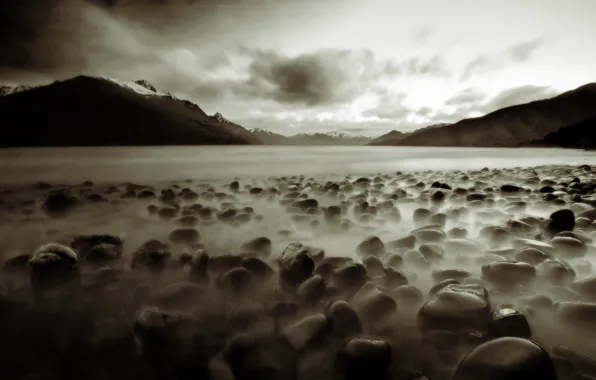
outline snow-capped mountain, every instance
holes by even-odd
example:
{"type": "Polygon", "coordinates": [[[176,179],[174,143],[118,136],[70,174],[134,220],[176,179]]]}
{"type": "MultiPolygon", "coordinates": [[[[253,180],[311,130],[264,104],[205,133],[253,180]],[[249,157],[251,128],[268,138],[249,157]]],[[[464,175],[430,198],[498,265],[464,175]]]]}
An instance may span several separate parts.
{"type": "Polygon", "coordinates": [[[364,136],[353,136],[340,131],[335,131],[323,133],[300,133],[289,136],[282,135],[265,129],[253,129],[250,131],[266,144],[277,145],[365,145],[372,139],[364,136]]]}
{"type": "Polygon", "coordinates": [[[259,140],[247,130],[237,125],[219,122],[210,117],[197,105],[187,100],[177,98],[168,93],[159,91],[147,81],[123,81],[102,77],[78,76],[73,78],[35,87],[2,87],[0,99],[0,113],[3,117],[5,132],[0,146],[91,146],[114,145],[172,145],[261,144],[259,140]]]}

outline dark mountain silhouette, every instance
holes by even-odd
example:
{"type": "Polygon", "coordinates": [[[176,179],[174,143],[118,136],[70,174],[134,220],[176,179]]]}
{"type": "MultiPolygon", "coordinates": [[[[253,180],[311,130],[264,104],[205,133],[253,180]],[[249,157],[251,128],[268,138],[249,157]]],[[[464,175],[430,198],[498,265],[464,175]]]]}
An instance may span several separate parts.
{"type": "Polygon", "coordinates": [[[555,132],[549,134],[543,139],[538,141],[534,141],[532,145],[555,146],[569,148],[596,149],[596,117],[595,117],[576,124],[564,127],[555,132]]]}
{"type": "Polygon", "coordinates": [[[592,118],[596,116],[596,83],[591,83],[549,99],[541,100],[500,109],[481,117],[465,119],[449,125],[416,131],[405,137],[384,145],[414,146],[450,146],[473,147],[515,147],[533,141],[537,141],[565,126],[573,125],[592,118]]]}
{"type": "Polygon", "coordinates": [[[439,128],[449,125],[448,123],[442,123],[430,125],[426,127],[420,128],[411,132],[401,132],[393,130],[386,134],[378,137],[370,141],[368,145],[385,146],[393,146],[399,141],[403,139],[408,136],[414,135],[421,132],[432,129],[439,128]]]}
{"type": "Polygon", "coordinates": [[[365,145],[371,141],[371,137],[359,136],[354,136],[338,131],[323,133],[300,133],[289,136],[282,135],[277,133],[262,129],[254,129],[250,131],[262,141],[266,144],[273,145],[342,145],[346,146],[365,145]]]}
{"type": "Polygon", "coordinates": [[[3,88],[0,97],[0,117],[3,135],[0,146],[103,146],[180,145],[261,144],[260,140],[240,126],[220,122],[210,117],[198,106],[190,101],[179,99],[167,93],[160,93],[146,81],[120,82],[107,78],[79,76],[36,88],[3,88]]]}
{"type": "Polygon", "coordinates": [[[264,129],[257,128],[250,131],[253,135],[260,139],[264,144],[271,145],[292,145],[287,136],[272,132],[264,129]]]}
{"type": "Polygon", "coordinates": [[[401,132],[393,130],[388,133],[380,136],[371,140],[368,144],[369,145],[385,146],[386,145],[394,145],[398,141],[399,141],[409,134],[407,133],[401,132]]]}

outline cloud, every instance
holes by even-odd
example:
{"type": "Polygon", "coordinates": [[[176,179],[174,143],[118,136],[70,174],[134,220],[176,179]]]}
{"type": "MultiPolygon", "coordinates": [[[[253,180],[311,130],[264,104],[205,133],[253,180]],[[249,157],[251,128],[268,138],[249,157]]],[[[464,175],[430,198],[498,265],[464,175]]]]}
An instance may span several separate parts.
{"type": "Polygon", "coordinates": [[[401,66],[403,69],[405,74],[412,76],[415,75],[432,75],[437,76],[448,77],[451,73],[447,69],[443,60],[439,55],[435,55],[430,58],[414,57],[402,62],[401,66]]]}
{"type": "Polygon", "coordinates": [[[524,62],[528,60],[534,52],[536,50],[542,45],[543,41],[540,37],[537,39],[533,40],[523,43],[515,45],[506,50],[507,53],[511,59],[517,62],[524,62]]]}
{"type": "Polygon", "coordinates": [[[376,105],[362,112],[362,115],[366,117],[373,117],[381,119],[398,120],[404,120],[408,115],[412,114],[413,110],[407,106],[404,102],[406,98],[406,95],[401,93],[393,94],[387,92],[378,98],[376,105]]]}
{"type": "Polygon", "coordinates": [[[557,95],[559,92],[548,86],[543,86],[527,85],[508,89],[501,92],[479,108],[480,111],[487,113],[495,111],[499,109],[519,104],[522,104],[538,100],[546,99],[557,95]]]}
{"type": "Polygon", "coordinates": [[[468,88],[464,90],[457,93],[446,101],[445,104],[451,106],[458,106],[456,107],[468,106],[472,104],[477,104],[485,100],[487,96],[487,94],[476,89],[472,88],[468,88]]]}
{"type": "Polygon", "coordinates": [[[464,118],[484,115],[500,109],[516,105],[549,98],[557,95],[560,93],[550,86],[526,85],[503,90],[490,98],[487,94],[472,88],[468,88],[457,93],[447,100],[445,103],[450,112],[443,110],[433,116],[435,120],[440,121],[452,122],[464,118]]]}
{"type": "Polygon", "coordinates": [[[255,95],[284,104],[291,104],[298,103],[310,106],[316,106],[353,101],[360,94],[369,91],[374,84],[385,79],[390,79],[395,73],[388,70],[386,65],[378,64],[371,50],[347,50],[325,49],[314,52],[291,57],[272,51],[249,51],[251,62],[248,69],[250,77],[246,83],[251,86],[255,95]]]}
{"type": "Polygon", "coordinates": [[[539,38],[514,45],[502,51],[497,52],[493,54],[485,55],[480,56],[471,61],[465,66],[461,75],[461,80],[466,80],[476,74],[489,72],[493,70],[501,69],[506,65],[525,62],[529,60],[534,52],[543,44],[543,38],[539,38]]]}
{"type": "Polygon", "coordinates": [[[413,39],[418,43],[424,44],[424,43],[428,42],[430,38],[433,33],[433,28],[429,26],[418,29],[414,34],[413,39]]]}

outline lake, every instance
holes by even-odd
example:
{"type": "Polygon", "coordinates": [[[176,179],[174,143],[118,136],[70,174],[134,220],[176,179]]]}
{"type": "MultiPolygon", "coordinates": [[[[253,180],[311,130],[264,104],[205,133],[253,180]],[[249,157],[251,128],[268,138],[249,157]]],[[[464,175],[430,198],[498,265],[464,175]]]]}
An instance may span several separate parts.
{"type": "Polygon", "coordinates": [[[310,176],[335,174],[340,175],[397,171],[470,169],[516,167],[559,164],[572,165],[588,164],[596,166],[596,153],[579,150],[540,148],[455,148],[433,147],[380,147],[358,146],[343,147],[252,146],[184,146],[180,147],[120,147],[98,148],[33,148],[0,150],[0,182],[13,184],[36,181],[62,182],[95,181],[143,181],[156,180],[226,178],[248,176],[291,175],[304,174],[310,176]]]}

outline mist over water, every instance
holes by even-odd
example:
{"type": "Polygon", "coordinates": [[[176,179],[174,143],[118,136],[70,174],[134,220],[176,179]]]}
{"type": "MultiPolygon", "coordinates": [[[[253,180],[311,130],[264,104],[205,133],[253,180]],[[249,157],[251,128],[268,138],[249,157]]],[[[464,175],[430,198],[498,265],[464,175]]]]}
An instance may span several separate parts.
{"type": "MultiPolygon", "coordinates": [[[[122,298],[102,290],[96,296],[97,308],[117,314],[110,323],[123,327],[140,324],[155,329],[152,321],[140,319],[139,312],[150,307],[183,311],[200,319],[217,312],[224,325],[202,323],[201,329],[221,329],[225,339],[217,342],[221,350],[238,333],[258,334],[270,334],[273,323],[255,311],[259,323],[239,324],[229,314],[237,308],[274,307],[279,302],[296,302],[300,310],[293,319],[283,322],[290,342],[312,339],[313,330],[299,330],[294,324],[326,312],[326,305],[338,299],[347,301],[358,313],[364,325],[359,335],[388,340],[392,346],[391,379],[416,379],[407,373],[423,368],[430,379],[448,380],[458,362],[472,349],[489,333],[472,324],[450,331],[462,341],[444,352],[438,347],[427,348],[426,335],[419,313],[452,313],[456,320],[484,296],[452,288],[452,297],[462,297],[456,309],[430,302],[440,278],[457,279],[462,285],[488,289],[491,312],[503,304],[515,306],[528,320],[532,339],[554,354],[556,345],[568,345],[591,358],[596,357],[589,315],[573,311],[561,313],[557,302],[592,302],[590,293],[578,293],[572,285],[594,276],[596,257],[594,215],[577,219],[596,204],[593,192],[596,176],[590,165],[596,165],[593,153],[558,149],[514,149],[315,147],[206,147],[146,148],[24,149],[5,150],[0,153],[1,196],[0,262],[5,263],[22,255],[32,255],[41,245],[52,242],[71,246],[81,235],[110,235],[122,240],[122,256],[107,265],[123,272],[113,285],[122,298]],[[296,242],[306,245],[313,258],[322,249],[325,257],[313,259],[317,271],[334,257],[344,257],[366,266],[366,281],[392,297],[379,309],[369,285],[350,291],[339,277],[344,264],[335,264],[332,274],[321,275],[328,291],[313,303],[284,288],[284,269],[279,260],[287,246],[296,242]],[[203,301],[176,301],[176,291],[168,295],[167,307],[159,300],[168,284],[187,284],[202,252],[211,260],[232,255],[255,255],[277,273],[248,295],[231,294],[221,287],[222,273],[208,279],[203,301]],[[545,227],[555,211],[572,208],[577,220],[575,246],[558,246],[550,239],[559,235],[545,227]],[[169,255],[160,275],[135,268],[131,263],[138,259],[149,269],[154,263],[139,258],[143,245],[152,239],[165,243],[169,255]],[[519,269],[504,266],[487,273],[486,264],[521,261],[520,250],[537,247],[544,250],[544,256],[533,256],[519,269]],[[270,253],[245,252],[245,243],[261,237],[270,242],[270,253]],[[57,192],[78,199],[73,203],[63,202],[48,209],[48,199],[57,192]],[[555,305],[545,309],[528,300],[531,296],[545,296],[555,305]],[[149,293],[132,304],[123,296],[141,288],[149,293]],[[181,239],[174,234],[181,228],[198,232],[181,239]],[[194,261],[189,265],[177,263],[190,254],[194,261]],[[393,284],[389,273],[397,274],[401,285],[393,284]],[[382,247],[370,243],[373,236],[382,242],[382,247]],[[415,237],[413,243],[404,243],[402,238],[415,237]]],[[[307,354],[297,349],[303,368],[298,380],[317,378],[334,358],[337,343],[326,342],[307,354]]],[[[32,271],[2,281],[7,298],[32,299],[39,308],[43,291],[33,287],[33,297],[28,289],[36,284],[32,271]]],[[[89,257],[80,256],[80,275],[90,279],[102,272],[92,266],[89,257]]],[[[523,326],[508,325],[505,336],[524,336],[523,326]]],[[[102,340],[111,334],[108,330],[95,329],[87,335],[102,340]]],[[[451,330],[431,317],[431,332],[451,330]]],[[[71,305],[87,303],[86,289],[71,305]]],[[[135,332],[141,346],[152,345],[135,332]]],[[[86,350],[98,349],[90,341],[86,350]]]]}
{"type": "Polygon", "coordinates": [[[392,147],[281,147],[271,146],[261,147],[251,146],[241,147],[214,146],[210,147],[144,147],[7,149],[0,152],[0,183],[23,183],[37,181],[74,182],[89,179],[96,181],[140,181],[231,178],[237,176],[264,177],[272,175],[336,175],[361,174],[381,172],[428,170],[477,170],[485,167],[496,168],[519,167],[560,164],[571,165],[596,164],[596,158],[592,153],[571,149],[499,148],[392,147]]]}

